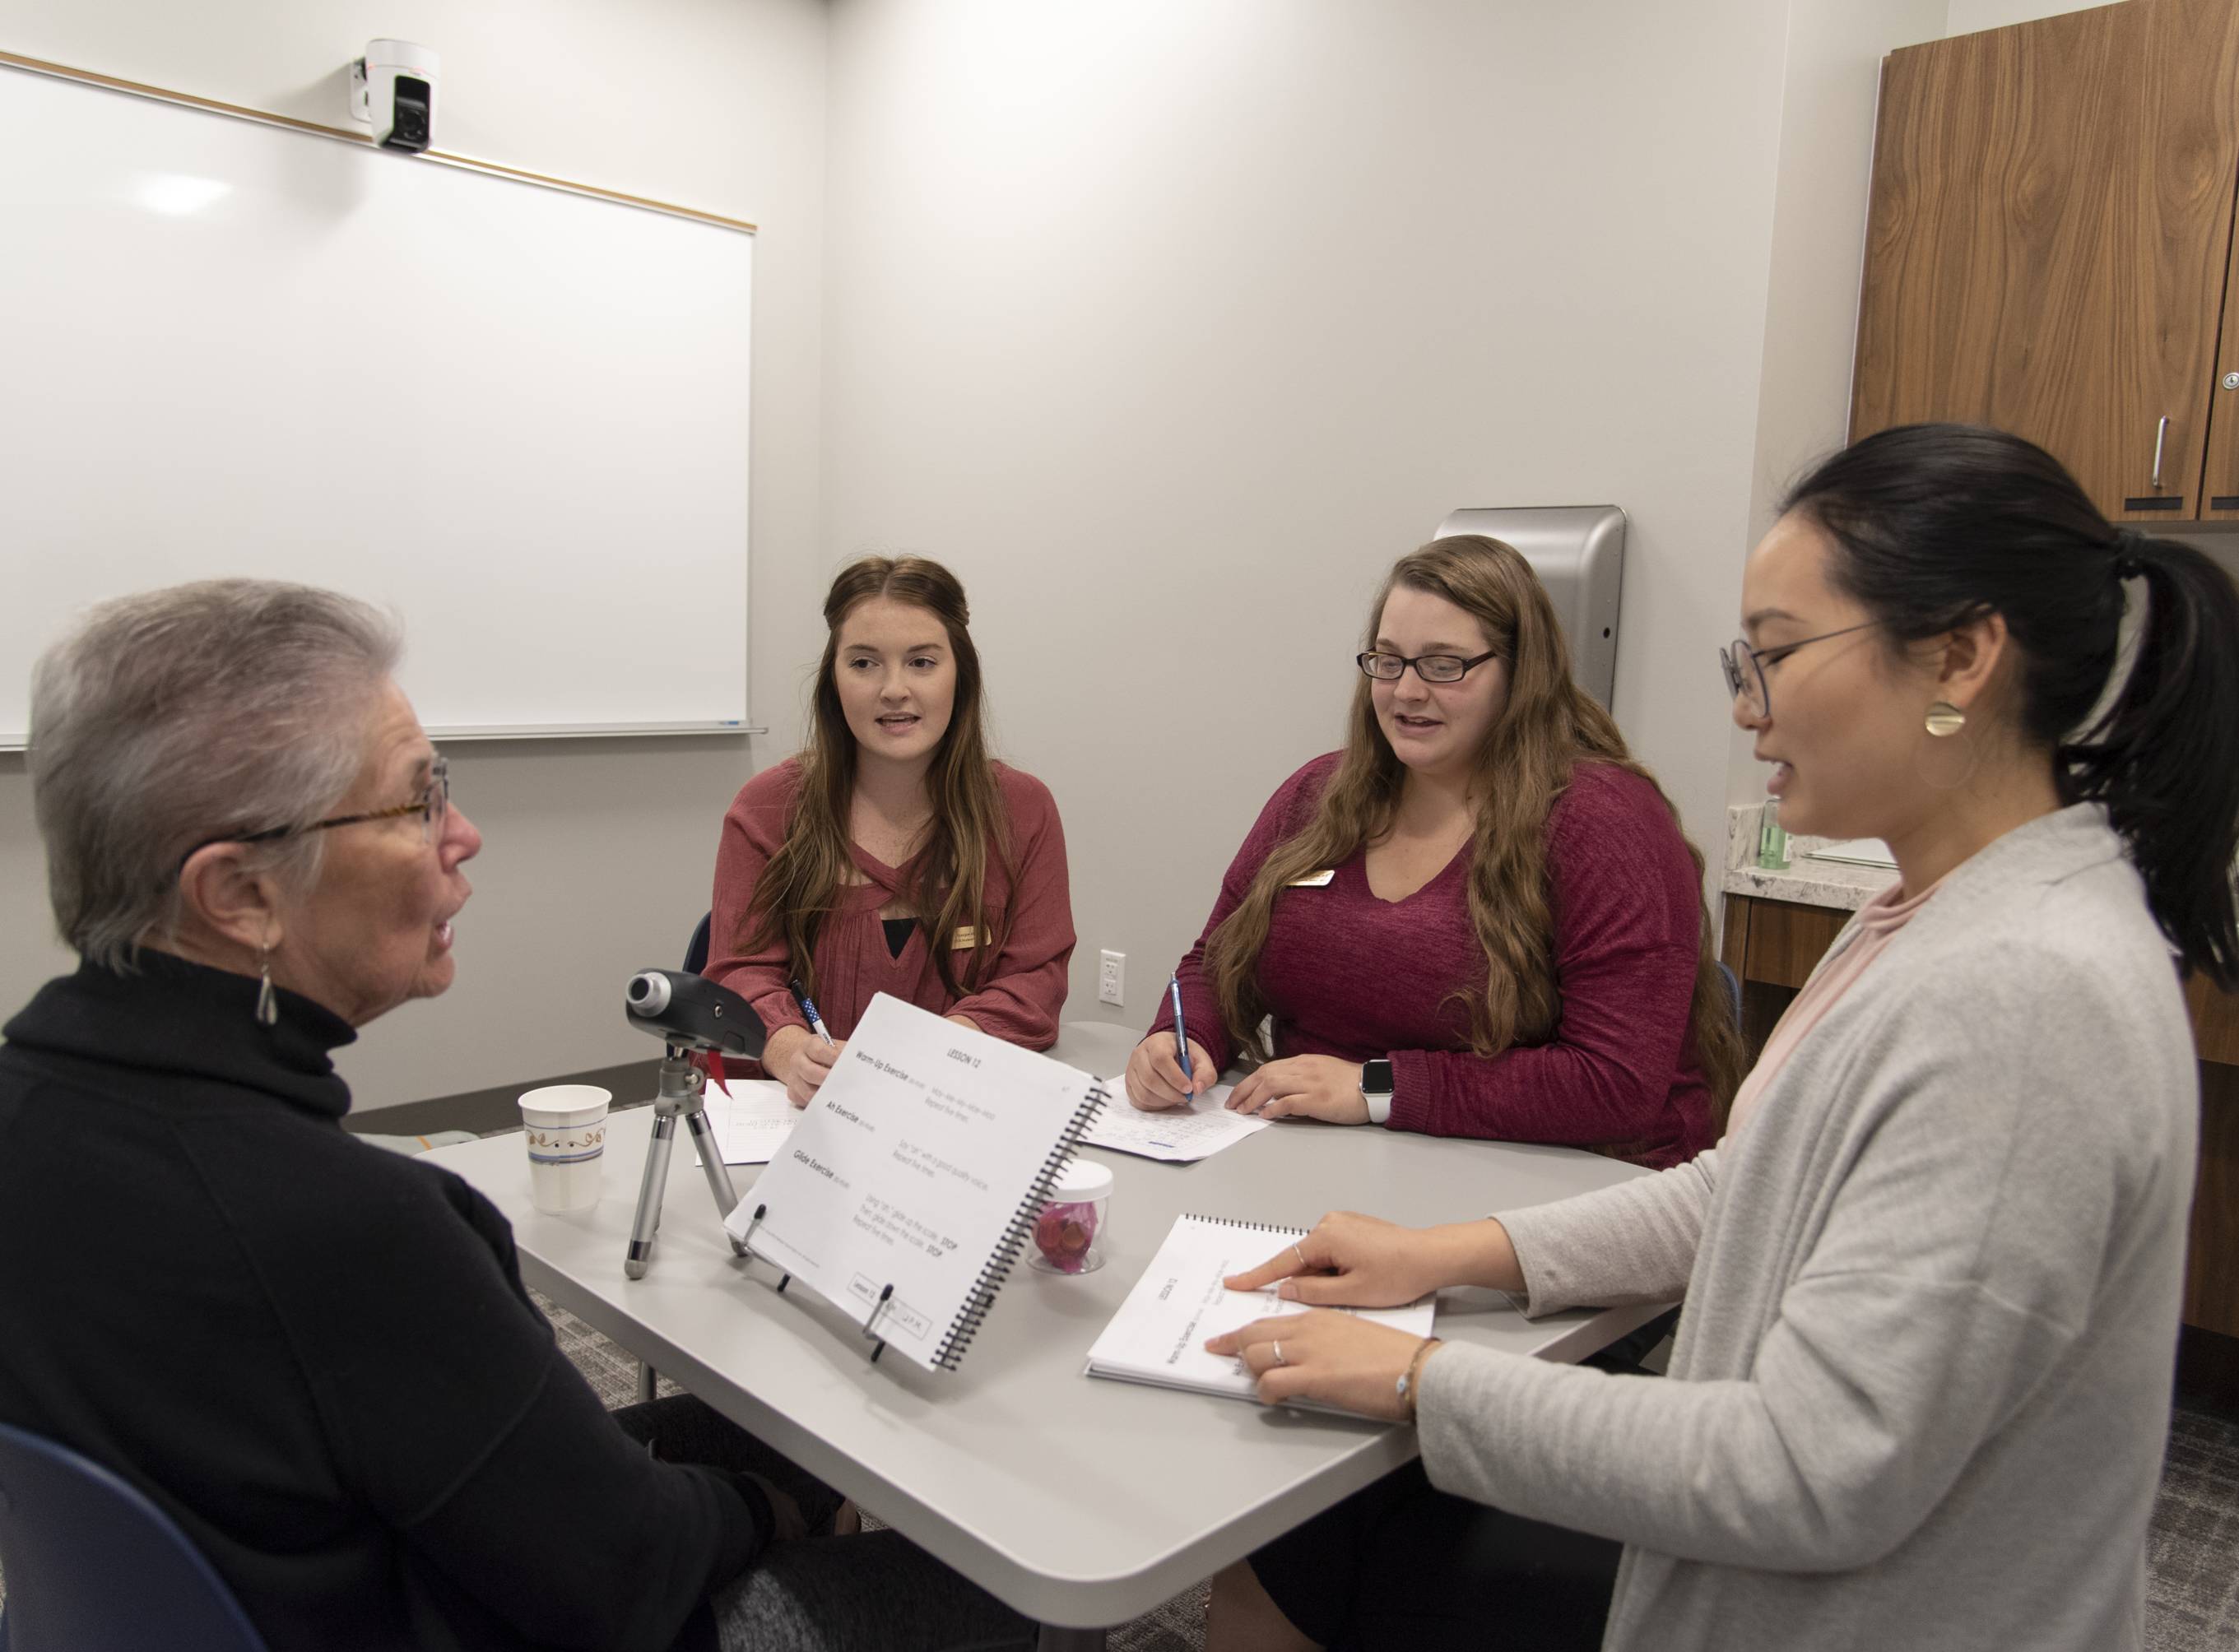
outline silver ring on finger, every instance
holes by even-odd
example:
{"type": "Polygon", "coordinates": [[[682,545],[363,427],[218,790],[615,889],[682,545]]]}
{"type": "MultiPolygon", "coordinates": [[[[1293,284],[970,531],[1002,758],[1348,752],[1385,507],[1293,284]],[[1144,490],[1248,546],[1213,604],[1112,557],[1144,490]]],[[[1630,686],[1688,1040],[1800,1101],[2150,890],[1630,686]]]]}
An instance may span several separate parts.
{"type": "Polygon", "coordinates": [[[1280,1347],[1279,1340],[1272,1341],[1273,1363],[1277,1366],[1282,1366],[1287,1363],[1280,1347]]]}
{"type": "Polygon", "coordinates": [[[1301,1248],[1298,1244],[1294,1243],[1292,1249],[1297,1256],[1302,1269],[1309,1265],[1301,1248]]]}

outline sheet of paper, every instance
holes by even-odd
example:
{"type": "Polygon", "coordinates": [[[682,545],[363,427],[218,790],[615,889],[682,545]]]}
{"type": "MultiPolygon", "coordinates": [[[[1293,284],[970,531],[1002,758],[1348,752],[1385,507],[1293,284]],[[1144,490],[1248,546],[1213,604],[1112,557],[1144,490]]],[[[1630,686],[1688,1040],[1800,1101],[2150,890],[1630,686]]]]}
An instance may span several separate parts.
{"type": "Polygon", "coordinates": [[[1194,1098],[1189,1108],[1154,1111],[1138,1110],[1126,1100],[1125,1077],[1103,1081],[1113,1099],[1083,1138],[1084,1144],[1168,1162],[1195,1162],[1267,1127],[1272,1121],[1257,1116],[1228,1111],[1224,1104],[1234,1087],[1225,1083],[1194,1098]]]}
{"type": "MultiPolygon", "coordinates": [[[[728,1164],[767,1164],[803,1113],[787,1100],[783,1085],[773,1080],[726,1079],[728,1095],[709,1084],[703,1105],[715,1134],[722,1161],[728,1164]]],[[[695,1151],[695,1167],[701,1163],[695,1151]]]]}
{"type": "Polygon", "coordinates": [[[863,1322],[893,1350],[930,1369],[955,1362],[1000,1279],[1007,1237],[1023,1240],[1031,1192],[1046,1169],[1062,1156],[1088,1105],[1092,1082],[1073,1068],[880,994],[859,1022],[831,1076],[726,1226],[761,1256],[863,1322]]]}
{"type": "MultiPolygon", "coordinates": [[[[1213,1356],[1203,1349],[1205,1340],[1257,1319],[1304,1310],[1267,1291],[1240,1292],[1226,1290],[1222,1278],[1264,1262],[1304,1232],[1185,1215],[1178,1218],[1159,1250],[1088,1354],[1087,1373],[1243,1398],[1255,1397],[1255,1380],[1234,1357],[1213,1356]]],[[[1436,1301],[1427,1298],[1400,1309],[1345,1310],[1421,1337],[1432,1334],[1436,1301]]]]}

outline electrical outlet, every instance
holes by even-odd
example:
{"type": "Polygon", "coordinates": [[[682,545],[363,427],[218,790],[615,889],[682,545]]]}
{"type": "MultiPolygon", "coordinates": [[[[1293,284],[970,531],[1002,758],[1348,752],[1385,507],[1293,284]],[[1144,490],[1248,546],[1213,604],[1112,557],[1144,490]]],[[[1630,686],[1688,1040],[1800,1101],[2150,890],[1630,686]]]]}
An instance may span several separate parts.
{"type": "Polygon", "coordinates": [[[1101,952],[1099,984],[1099,998],[1100,1002],[1113,1005],[1124,1005],[1124,983],[1125,953],[1107,950],[1101,952]]]}

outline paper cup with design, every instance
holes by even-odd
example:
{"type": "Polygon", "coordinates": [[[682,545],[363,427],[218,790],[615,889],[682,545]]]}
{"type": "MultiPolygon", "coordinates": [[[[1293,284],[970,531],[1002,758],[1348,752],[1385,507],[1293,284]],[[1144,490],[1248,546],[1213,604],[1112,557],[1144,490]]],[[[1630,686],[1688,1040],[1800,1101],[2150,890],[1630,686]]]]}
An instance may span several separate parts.
{"type": "Polygon", "coordinates": [[[593,1085],[560,1085],[534,1090],[518,1098],[524,1122],[533,1203],[540,1212],[563,1213],[590,1209],[601,1198],[603,1154],[611,1092],[593,1085]]]}

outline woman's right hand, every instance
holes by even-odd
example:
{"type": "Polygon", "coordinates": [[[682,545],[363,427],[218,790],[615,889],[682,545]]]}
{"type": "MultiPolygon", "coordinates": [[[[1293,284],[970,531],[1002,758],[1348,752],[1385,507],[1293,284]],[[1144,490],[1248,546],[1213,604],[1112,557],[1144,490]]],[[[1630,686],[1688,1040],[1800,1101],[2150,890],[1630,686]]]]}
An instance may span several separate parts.
{"type": "Polygon", "coordinates": [[[1185,1077],[1176,1054],[1175,1040],[1171,1031],[1153,1033],[1141,1041],[1132,1053],[1125,1074],[1129,1100],[1136,1108],[1151,1111],[1186,1106],[1194,1096],[1211,1089],[1218,1080],[1218,1071],[1206,1051],[1194,1039],[1188,1041],[1193,1075],[1185,1077]]]}
{"type": "Polygon", "coordinates": [[[845,1044],[830,1045],[802,1027],[788,1026],[781,1028],[767,1041],[761,1061],[766,1073],[785,1084],[787,1099],[797,1108],[806,1108],[830,1075],[845,1044]]]}
{"type": "Polygon", "coordinates": [[[1417,1229],[1351,1211],[1326,1215],[1306,1237],[1257,1267],[1226,1279],[1229,1290],[1253,1290],[1278,1282],[1278,1297],[1306,1304],[1388,1307],[1410,1304],[1442,1286],[1472,1284],[1520,1291],[1525,1284],[1505,1229],[1494,1219],[1417,1229]]]}

